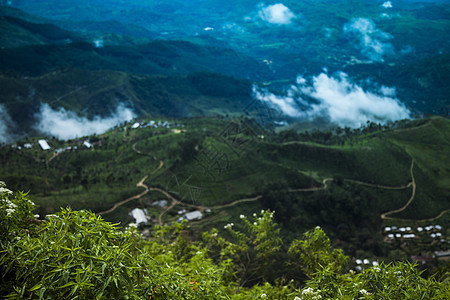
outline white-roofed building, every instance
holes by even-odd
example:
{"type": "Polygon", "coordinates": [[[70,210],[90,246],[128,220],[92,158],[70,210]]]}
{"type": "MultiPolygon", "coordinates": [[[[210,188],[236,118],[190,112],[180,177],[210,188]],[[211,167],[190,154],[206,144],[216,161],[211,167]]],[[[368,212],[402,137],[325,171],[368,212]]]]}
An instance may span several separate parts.
{"type": "Polygon", "coordinates": [[[103,48],[104,46],[104,40],[102,39],[96,39],[98,40],[94,40],[94,43],[93,41],[95,47],[98,48],[103,48]]]}
{"type": "Polygon", "coordinates": [[[90,144],[86,139],[83,143],[83,145],[87,148],[91,148],[92,146],[91,142],[90,144]]]}
{"type": "Polygon", "coordinates": [[[40,140],[38,140],[38,142],[42,150],[47,150],[51,149],[51,148],[46,140],[42,139],[40,140]]]}
{"type": "Polygon", "coordinates": [[[184,217],[186,219],[189,221],[196,220],[201,220],[203,216],[203,214],[199,211],[198,210],[196,211],[190,212],[185,214],[184,217]]]}
{"type": "Polygon", "coordinates": [[[139,225],[142,224],[147,224],[148,219],[146,213],[145,215],[145,211],[139,208],[134,208],[130,213],[131,216],[135,219],[135,223],[139,225]]]}
{"type": "Polygon", "coordinates": [[[404,238],[406,239],[415,238],[415,234],[404,234],[403,237],[404,238]]]}

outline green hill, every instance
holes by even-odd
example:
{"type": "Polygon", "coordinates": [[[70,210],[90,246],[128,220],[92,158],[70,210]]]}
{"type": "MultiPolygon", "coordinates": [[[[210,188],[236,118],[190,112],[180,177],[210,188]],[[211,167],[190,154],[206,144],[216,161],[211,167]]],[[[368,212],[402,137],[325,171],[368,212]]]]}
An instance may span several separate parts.
{"type": "Polygon", "coordinates": [[[81,38],[72,32],[66,31],[54,25],[48,24],[42,24],[30,23],[21,19],[6,16],[2,16],[0,19],[0,43],[3,48],[14,48],[23,46],[34,45],[57,44],[62,44],[70,42],[73,40],[78,40],[81,38]]]}
{"type": "Polygon", "coordinates": [[[166,75],[183,74],[200,71],[216,72],[243,78],[258,78],[263,65],[248,57],[231,50],[199,46],[187,42],[177,41],[154,41],[143,45],[131,46],[106,46],[102,48],[96,48],[93,44],[82,42],[76,42],[63,45],[45,45],[27,46],[10,49],[0,49],[0,72],[32,76],[45,74],[45,73],[66,68],[78,68],[92,70],[114,70],[142,74],[159,74],[166,75]]]}
{"type": "MultiPolygon", "coordinates": [[[[75,209],[88,208],[112,221],[127,222],[129,209],[136,206],[147,208],[156,222],[172,222],[178,218],[177,211],[182,209],[212,211],[206,219],[194,226],[198,230],[232,221],[239,214],[269,208],[277,212],[277,217],[287,235],[296,234],[319,224],[328,230],[344,244],[345,249],[363,249],[377,255],[388,255],[389,251],[383,243],[380,231],[384,219],[412,224],[436,217],[450,208],[449,136],[450,123],[448,119],[436,117],[407,123],[398,123],[390,129],[381,130],[371,126],[352,131],[315,132],[286,135],[273,133],[265,130],[251,119],[199,118],[168,120],[172,128],[133,128],[129,125],[115,129],[103,135],[87,137],[95,148],[89,149],[82,146],[83,138],[66,142],[49,140],[53,149],[69,147],[73,150],[56,153],[40,151],[35,139],[33,149],[1,148],[2,169],[0,175],[12,188],[31,191],[43,214],[52,213],[60,207],[70,206],[75,209]],[[168,210],[157,209],[150,204],[159,199],[168,199],[172,204],[168,210]],[[140,182],[149,188],[142,194],[143,188],[135,185],[140,182]],[[121,205],[111,210],[114,204],[130,198],[121,205]],[[136,199],[128,197],[140,194],[136,199]]],[[[441,222],[447,229],[445,213],[441,222]]]]}
{"type": "Polygon", "coordinates": [[[107,117],[114,111],[119,103],[124,103],[132,107],[136,114],[143,117],[154,116],[164,116],[177,117],[239,113],[251,100],[251,83],[246,80],[242,80],[217,74],[199,72],[184,76],[140,75],[136,75],[115,71],[91,71],[75,69],[51,72],[38,77],[26,77],[0,76],[0,87],[2,91],[2,97],[0,103],[4,105],[13,120],[22,132],[30,132],[36,121],[36,113],[40,108],[41,103],[46,103],[55,108],[63,108],[79,115],[91,118],[100,116],[107,117]]]}

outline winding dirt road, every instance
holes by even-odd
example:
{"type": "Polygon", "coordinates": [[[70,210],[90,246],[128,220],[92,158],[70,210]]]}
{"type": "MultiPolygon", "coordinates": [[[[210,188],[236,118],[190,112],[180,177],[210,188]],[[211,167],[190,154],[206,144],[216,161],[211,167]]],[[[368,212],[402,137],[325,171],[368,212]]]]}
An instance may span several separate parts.
{"type": "Polygon", "coordinates": [[[398,209],[386,212],[386,213],[381,214],[381,218],[384,219],[397,219],[399,218],[388,217],[389,215],[401,212],[405,210],[411,203],[414,199],[416,191],[416,185],[414,176],[413,171],[414,165],[415,163],[413,158],[412,160],[410,170],[411,179],[412,193],[410,198],[405,205],[398,209]]]}
{"type": "Polygon", "coordinates": [[[333,181],[333,178],[326,178],[322,180],[322,182],[323,186],[321,187],[304,188],[294,189],[289,189],[289,192],[306,192],[315,191],[324,190],[328,188],[328,186],[327,182],[329,181],[333,181]]]}
{"type": "MultiPolygon", "coordinates": [[[[138,187],[144,187],[145,191],[139,194],[126,199],[122,201],[116,203],[109,209],[105,211],[99,212],[98,215],[101,215],[113,212],[116,209],[122,205],[123,205],[133,200],[139,199],[152,190],[157,190],[154,188],[150,188],[146,185],[144,183],[147,178],[151,175],[158,171],[164,166],[164,162],[163,160],[159,160],[159,164],[157,168],[150,173],[150,174],[143,177],[136,185],[138,187]]],[[[147,155],[147,154],[135,148],[137,143],[132,144],[132,149],[139,154],[143,155],[147,155]]],[[[150,154],[155,161],[158,161],[157,157],[152,154],[150,154]]]]}
{"type": "Polygon", "coordinates": [[[138,187],[144,187],[145,189],[145,191],[139,194],[128,198],[122,201],[116,203],[109,209],[105,211],[99,212],[98,215],[100,215],[107,214],[112,212],[117,208],[133,200],[141,198],[143,196],[149,192],[149,190],[148,186],[144,184],[144,182],[148,177],[150,175],[146,175],[135,185],[138,187]]]}
{"type": "MultiPolygon", "coordinates": [[[[196,205],[183,202],[176,198],[167,191],[156,187],[149,187],[143,183],[151,175],[163,168],[164,164],[164,160],[159,160],[159,164],[158,167],[139,181],[136,186],[145,188],[145,191],[139,194],[126,199],[115,204],[108,210],[98,213],[100,215],[109,213],[113,211],[118,207],[131,201],[142,197],[150,191],[159,192],[172,201],[158,216],[158,223],[163,226],[163,216],[177,205],[194,208],[202,211],[208,209],[219,209],[233,206],[240,203],[257,201],[261,199],[263,195],[259,195],[252,198],[247,198],[236,200],[226,204],[211,206],[196,205]]],[[[398,209],[392,210],[381,214],[381,219],[398,219],[393,217],[390,217],[390,215],[404,211],[411,203],[414,200],[416,192],[416,184],[413,171],[415,162],[413,158],[410,167],[411,182],[405,185],[397,186],[388,186],[362,182],[357,180],[349,179],[345,179],[343,180],[358,184],[381,189],[394,190],[406,189],[412,187],[412,193],[410,198],[405,205],[398,209]]],[[[313,192],[328,189],[328,182],[333,181],[333,178],[326,178],[322,180],[323,187],[317,187],[294,189],[290,189],[289,192],[313,192]]],[[[153,159],[157,161],[159,159],[153,154],[145,153],[135,147],[137,143],[133,143],[132,148],[136,153],[143,155],[151,155],[153,159]]],[[[436,217],[428,220],[436,220],[450,210],[446,210],[436,217]]]]}

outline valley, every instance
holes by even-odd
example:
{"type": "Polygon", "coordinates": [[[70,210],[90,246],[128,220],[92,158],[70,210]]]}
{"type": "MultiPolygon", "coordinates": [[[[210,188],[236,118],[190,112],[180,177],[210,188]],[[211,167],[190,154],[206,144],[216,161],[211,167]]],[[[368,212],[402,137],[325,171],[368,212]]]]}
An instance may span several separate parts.
{"type": "Polygon", "coordinates": [[[189,1],[57,0],[0,0],[0,241],[0,268],[5,275],[0,280],[0,296],[59,299],[121,299],[123,295],[137,298],[176,299],[271,299],[401,299],[406,298],[447,299],[449,278],[450,217],[450,4],[444,0],[348,1],[308,0],[273,3],[249,0],[195,0],[189,1]]]}

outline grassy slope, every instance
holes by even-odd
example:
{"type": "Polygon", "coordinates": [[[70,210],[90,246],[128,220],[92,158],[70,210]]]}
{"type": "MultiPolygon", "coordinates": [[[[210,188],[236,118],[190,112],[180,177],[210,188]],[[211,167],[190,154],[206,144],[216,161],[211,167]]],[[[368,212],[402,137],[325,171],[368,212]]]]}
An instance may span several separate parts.
{"type": "Polygon", "coordinates": [[[393,131],[387,135],[396,142],[395,143],[403,147],[408,154],[413,157],[416,163],[414,170],[418,187],[416,198],[406,210],[398,215],[400,217],[409,217],[414,216],[419,210],[422,218],[430,218],[436,216],[438,212],[449,208],[450,204],[450,159],[448,155],[450,152],[450,127],[447,119],[434,117],[429,121],[411,128],[393,131]]]}
{"type": "MultiPolygon", "coordinates": [[[[277,144],[243,133],[232,141],[240,141],[240,145],[250,145],[246,148],[227,145],[219,133],[229,121],[214,119],[188,119],[179,121],[186,124],[185,133],[175,134],[166,129],[115,130],[96,138],[103,142],[93,150],[82,149],[72,152],[64,152],[46,164],[41,161],[49,160],[53,154],[36,149],[20,151],[6,147],[2,148],[2,177],[14,189],[30,190],[47,210],[52,211],[57,204],[49,205],[47,201],[58,203],[70,203],[75,207],[86,207],[97,211],[105,209],[113,203],[141,190],[133,186],[145,175],[150,175],[146,182],[150,186],[156,186],[172,192],[179,200],[210,206],[225,204],[239,199],[258,196],[266,186],[277,185],[283,190],[316,187],[321,187],[323,178],[332,177],[344,179],[344,185],[339,186],[330,182],[328,186],[358,194],[371,193],[376,194],[378,205],[376,209],[378,213],[401,207],[411,195],[411,189],[389,191],[359,184],[355,180],[374,185],[403,186],[411,181],[409,170],[412,157],[416,163],[413,170],[417,185],[417,193],[410,210],[406,210],[399,216],[408,218],[419,219],[435,216],[448,207],[449,184],[448,142],[449,120],[441,118],[432,118],[410,128],[370,134],[355,137],[342,146],[333,145],[329,146],[300,142],[277,144]],[[212,164],[210,158],[219,154],[219,164],[212,164]],[[161,159],[165,161],[163,168],[154,173],[161,159]],[[199,188],[200,192],[193,197],[191,187],[199,188]],[[132,150],[133,143],[141,153],[132,150]],[[421,210],[412,210],[415,206],[421,210]]],[[[64,146],[63,142],[51,141],[52,146],[64,146]]],[[[298,195],[310,195],[310,191],[298,195]]],[[[67,142],[73,146],[77,141],[67,142]]]]}

